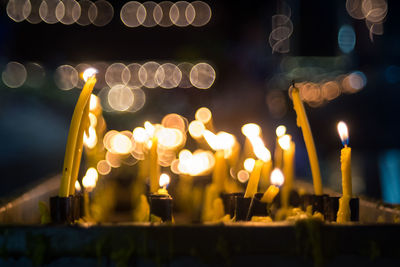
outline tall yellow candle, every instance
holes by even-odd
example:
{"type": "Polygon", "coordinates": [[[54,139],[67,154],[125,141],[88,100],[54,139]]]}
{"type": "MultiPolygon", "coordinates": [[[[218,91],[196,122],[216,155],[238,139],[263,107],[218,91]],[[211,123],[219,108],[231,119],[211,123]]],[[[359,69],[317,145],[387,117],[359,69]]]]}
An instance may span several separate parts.
{"type": "Polygon", "coordinates": [[[157,192],[158,188],[158,180],[160,176],[160,167],[158,163],[158,157],[157,150],[158,140],[156,136],[153,136],[152,141],[152,143],[150,151],[149,172],[150,182],[150,192],[153,193],[157,192]]]}
{"type": "Polygon", "coordinates": [[[279,188],[284,182],[284,176],[280,169],[276,168],[272,171],[271,176],[271,184],[263,195],[260,201],[263,202],[268,203],[272,203],[274,199],[279,192],[279,188]]]}
{"type": "MultiPolygon", "coordinates": [[[[84,77],[86,77],[86,82],[79,97],[78,101],[75,107],[72,119],[68,136],[63,168],[62,176],[59,193],[59,197],[65,197],[69,196],[70,192],[71,175],[72,173],[75,156],[75,152],[77,145],[79,137],[79,129],[81,124],[85,109],[86,105],[87,105],[96,82],[95,74],[97,71],[91,67],[84,72],[84,77]]],[[[83,137],[83,131],[82,133],[82,139],[83,137]]]]}
{"type": "Polygon", "coordinates": [[[276,134],[277,136],[275,145],[274,158],[274,164],[276,168],[280,168],[281,169],[283,165],[283,152],[281,147],[279,144],[279,140],[286,132],[286,127],[282,125],[281,125],[276,128],[276,134]]]}
{"type": "Polygon", "coordinates": [[[341,163],[342,185],[343,194],[339,201],[339,209],[337,215],[337,222],[343,222],[350,221],[351,212],[349,203],[352,196],[352,189],[351,166],[351,148],[348,146],[349,142],[348,130],[346,124],[343,122],[339,122],[337,127],[342,142],[344,146],[341,151],[341,155],[340,159],[341,163]]]}
{"type": "Polygon", "coordinates": [[[215,187],[218,192],[220,192],[224,191],[224,184],[226,179],[227,173],[227,166],[226,161],[224,155],[225,154],[223,150],[218,150],[214,155],[215,159],[215,163],[213,172],[212,177],[212,183],[215,184],[215,187]]]}
{"type": "Polygon", "coordinates": [[[283,151],[283,172],[285,179],[285,184],[282,188],[281,197],[282,206],[286,209],[289,205],[289,201],[290,193],[293,187],[294,173],[294,167],[295,145],[293,141],[291,141],[291,135],[283,135],[279,140],[279,144],[283,151]]]}
{"type": "Polygon", "coordinates": [[[246,189],[244,197],[249,198],[247,197],[252,197],[256,194],[258,190],[258,186],[261,173],[264,163],[263,161],[259,159],[255,163],[255,165],[252,172],[251,173],[246,189]]]}
{"type": "Polygon", "coordinates": [[[321,178],[319,164],[316,151],[314,142],[308,119],[306,115],[303,103],[300,98],[299,89],[292,85],[292,99],[295,111],[297,115],[297,123],[298,127],[301,127],[303,135],[309,158],[313,181],[314,191],[316,195],[322,195],[323,191],[321,178]]]}

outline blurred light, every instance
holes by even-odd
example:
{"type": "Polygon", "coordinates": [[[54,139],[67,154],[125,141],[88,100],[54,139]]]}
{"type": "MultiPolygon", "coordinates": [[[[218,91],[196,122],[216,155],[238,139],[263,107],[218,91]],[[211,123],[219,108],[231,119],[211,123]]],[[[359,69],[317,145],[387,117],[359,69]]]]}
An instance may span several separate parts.
{"type": "Polygon", "coordinates": [[[400,67],[398,66],[392,65],[388,67],[387,67],[385,71],[385,76],[387,81],[392,84],[398,83],[400,80],[400,67]]]}
{"type": "Polygon", "coordinates": [[[116,85],[127,84],[122,81],[129,81],[130,77],[130,72],[125,73],[124,78],[123,80],[123,73],[126,68],[127,68],[124,64],[120,63],[112,63],[107,69],[105,75],[105,80],[109,87],[112,87],[116,85]]]}
{"type": "Polygon", "coordinates": [[[83,79],[83,75],[82,75],[85,70],[91,67],[92,66],[86,63],[81,63],[77,65],[76,64],[75,68],[79,75],[79,77],[82,79],[78,79],[78,83],[76,87],[79,88],[83,88],[85,81],[83,79]]]}
{"type": "Polygon", "coordinates": [[[92,111],[96,109],[99,104],[99,101],[97,96],[93,94],[91,94],[90,99],[89,106],[89,110],[92,111]]]}
{"type": "Polygon", "coordinates": [[[148,88],[155,88],[159,86],[159,85],[156,80],[155,77],[157,71],[160,66],[161,65],[156,62],[153,61],[147,62],[140,67],[139,72],[139,79],[144,86],[148,88]]]}
{"type": "Polygon", "coordinates": [[[78,193],[79,192],[81,191],[81,187],[79,181],[76,181],[75,184],[75,189],[78,193]]]}
{"type": "Polygon", "coordinates": [[[200,63],[192,67],[190,74],[190,80],[193,86],[200,89],[207,89],[211,87],[215,80],[216,74],[215,75],[215,70],[209,64],[205,63],[200,63]]]}
{"type": "Polygon", "coordinates": [[[32,6],[29,0],[9,0],[6,9],[7,14],[10,18],[16,22],[20,22],[26,19],[29,15],[31,11],[32,6]]]}
{"type": "Polygon", "coordinates": [[[112,152],[114,154],[120,154],[125,155],[129,153],[130,153],[132,146],[131,140],[126,135],[119,133],[117,134],[116,134],[110,138],[110,152],[112,152]]]}
{"type": "Polygon", "coordinates": [[[111,167],[116,168],[120,167],[121,165],[121,160],[120,155],[114,154],[112,152],[108,151],[107,150],[105,158],[107,162],[111,167]]]}
{"type": "Polygon", "coordinates": [[[276,136],[279,137],[283,137],[281,136],[285,135],[286,131],[286,127],[283,125],[281,125],[277,127],[276,130],[276,136]]]}
{"type": "Polygon", "coordinates": [[[39,13],[40,3],[41,5],[42,0],[30,0],[31,6],[31,10],[29,15],[26,19],[29,23],[33,24],[37,24],[41,22],[42,20],[39,13]]]}
{"type": "Polygon", "coordinates": [[[79,1],[80,9],[81,9],[80,16],[76,22],[78,24],[82,26],[86,26],[90,24],[91,24],[91,22],[89,16],[89,10],[91,11],[91,15],[94,17],[97,17],[97,8],[95,4],[91,1],[87,0],[81,0],[79,1]]]}
{"type": "Polygon", "coordinates": [[[279,146],[284,150],[289,150],[291,145],[291,136],[290,136],[286,134],[282,136],[278,139],[279,146]]]}
{"type": "Polygon", "coordinates": [[[45,22],[49,24],[53,24],[58,22],[59,21],[57,18],[56,13],[56,9],[59,4],[63,5],[63,3],[59,0],[43,0],[39,8],[39,14],[42,20],[45,22]]]}
{"type": "Polygon", "coordinates": [[[348,80],[348,83],[352,92],[361,90],[361,89],[365,87],[367,82],[367,79],[364,73],[360,71],[356,71],[347,76],[348,80]]]}
{"type": "Polygon", "coordinates": [[[82,77],[85,82],[88,82],[86,81],[97,73],[99,72],[94,68],[88,68],[83,72],[82,77]]]}
{"type": "Polygon", "coordinates": [[[201,121],[197,120],[193,120],[189,125],[189,132],[192,137],[196,139],[201,138],[205,129],[205,128],[204,124],[201,121]]]}
{"type": "Polygon", "coordinates": [[[178,64],[178,68],[180,69],[182,75],[181,80],[179,84],[179,87],[184,88],[188,88],[192,87],[192,85],[190,79],[190,74],[192,67],[193,69],[193,64],[185,62],[178,64]]]}
{"type": "Polygon", "coordinates": [[[136,63],[132,63],[125,67],[122,72],[122,82],[130,87],[134,89],[138,89],[142,87],[143,84],[141,82],[139,78],[139,72],[141,65],[136,63]]]}
{"type": "Polygon", "coordinates": [[[114,10],[112,5],[107,1],[103,0],[99,0],[93,3],[95,4],[91,6],[90,5],[88,13],[89,19],[93,25],[99,26],[99,27],[107,25],[112,19],[114,14],[114,10]]]}
{"type": "Polygon", "coordinates": [[[184,135],[187,131],[187,123],[184,117],[180,116],[179,114],[171,113],[172,114],[168,114],[162,119],[161,124],[163,126],[167,128],[174,128],[180,130],[184,135]]]}
{"type": "Polygon", "coordinates": [[[271,160],[271,154],[269,150],[264,146],[257,146],[252,148],[254,148],[254,153],[258,159],[263,160],[261,161],[267,162],[271,160]]]}
{"type": "Polygon", "coordinates": [[[179,161],[175,168],[179,173],[186,174],[193,176],[205,175],[211,171],[215,164],[215,159],[213,153],[210,151],[196,150],[193,154],[189,151],[185,149],[179,153],[179,161]]]}
{"type": "Polygon", "coordinates": [[[249,172],[248,172],[245,170],[240,170],[237,175],[237,180],[238,178],[239,182],[243,183],[247,182],[250,176],[249,172]]]}
{"type": "Polygon", "coordinates": [[[97,124],[97,119],[96,115],[95,115],[91,112],[89,112],[89,116],[90,126],[95,128],[97,124]]]}
{"type": "Polygon", "coordinates": [[[120,14],[121,21],[127,26],[130,27],[136,27],[141,25],[144,21],[146,16],[146,12],[145,8],[141,3],[134,1],[130,1],[125,4],[122,8],[120,14]]]}
{"type": "Polygon", "coordinates": [[[156,79],[156,83],[161,87],[166,89],[170,89],[176,87],[180,84],[182,78],[182,74],[179,68],[175,65],[171,63],[167,63],[160,65],[156,72],[155,79],[156,79]]]}
{"type": "Polygon", "coordinates": [[[282,172],[279,168],[275,168],[271,173],[270,180],[271,184],[276,186],[279,187],[283,185],[284,181],[284,176],[282,172]]]}
{"type": "Polygon", "coordinates": [[[96,169],[92,168],[89,168],[86,173],[82,180],[82,185],[83,183],[84,188],[90,191],[96,186],[97,181],[98,177],[98,173],[97,173],[96,169]]]}
{"type": "Polygon", "coordinates": [[[149,137],[146,130],[145,129],[141,127],[138,127],[133,130],[133,137],[135,141],[136,142],[143,143],[147,141],[149,137]]]}
{"type": "Polygon", "coordinates": [[[133,105],[134,101],[134,95],[131,89],[124,85],[118,84],[113,87],[112,87],[108,93],[108,102],[111,107],[112,108],[117,111],[125,111],[127,110],[133,105]]]}
{"type": "Polygon", "coordinates": [[[151,123],[148,121],[147,120],[144,124],[144,128],[146,132],[146,133],[149,137],[153,137],[156,131],[156,127],[151,123]]]}
{"type": "Polygon", "coordinates": [[[173,128],[163,128],[157,132],[158,144],[160,146],[163,148],[168,149],[175,149],[179,147],[183,142],[184,139],[183,134],[180,130],[173,128]]]}
{"type": "Polygon", "coordinates": [[[111,171],[111,167],[106,160],[102,160],[97,163],[97,169],[98,173],[102,175],[106,175],[110,173],[111,171]]]}
{"type": "Polygon", "coordinates": [[[97,144],[98,139],[97,136],[96,131],[94,127],[95,126],[90,126],[88,130],[89,136],[86,135],[86,132],[84,132],[83,141],[86,147],[90,148],[88,149],[93,149],[97,144]]]}
{"type": "Polygon", "coordinates": [[[251,172],[253,171],[255,164],[255,159],[251,158],[246,158],[243,164],[243,165],[246,171],[251,172]]]}
{"type": "Polygon", "coordinates": [[[363,14],[362,7],[362,2],[365,0],[347,0],[346,3],[346,9],[350,16],[356,19],[361,19],[365,18],[365,15],[363,14]]]}
{"type": "Polygon", "coordinates": [[[40,88],[44,83],[46,74],[44,69],[41,65],[37,63],[30,62],[26,64],[27,77],[26,81],[26,85],[33,88],[40,88]]]}
{"type": "Polygon", "coordinates": [[[189,3],[185,1],[178,1],[171,6],[169,14],[170,18],[174,25],[181,27],[189,26],[188,25],[192,22],[194,18],[190,21],[188,21],[187,15],[186,17],[187,12],[192,13],[194,13],[194,9],[193,6],[189,3]],[[192,11],[186,11],[189,9],[193,9],[192,11]]]}
{"type": "Polygon", "coordinates": [[[349,144],[349,137],[347,125],[342,121],[340,121],[337,126],[338,132],[341,140],[344,146],[349,144]]]}
{"type": "Polygon", "coordinates": [[[366,19],[367,20],[371,22],[376,23],[383,21],[387,14],[388,8],[386,1],[387,0],[363,0],[361,8],[364,15],[366,19]]]}
{"type": "Polygon", "coordinates": [[[268,108],[269,111],[274,118],[281,118],[286,114],[287,110],[286,98],[282,92],[283,91],[277,90],[272,90],[267,93],[267,95],[266,100],[268,108]]]}
{"type": "Polygon", "coordinates": [[[77,70],[73,67],[69,65],[62,65],[57,68],[55,72],[54,79],[57,86],[62,90],[69,90],[77,86],[78,82],[78,74],[77,70]]]}
{"type": "Polygon", "coordinates": [[[198,109],[195,114],[195,119],[200,121],[204,124],[206,124],[211,121],[212,117],[212,113],[211,113],[210,109],[209,109],[205,107],[202,107],[198,109]]]}
{"type": "Polygon", "coordinates": [[[159,186],[161,187],[168,186],[170,182],[170,176],[168,174],[164,173],[163,172],[160,176],[159,181],[159,186]]]}
{"type": "Polygon", "coordinates": [[[338,97],[341,93],[341,89],[339,85],[336,81],[330,81],[325,83],[321,86],[321,90],[322,96],[325,100],[332,100],[338,97]]]}
{"type": "Polygon", "coordinates": [[[144,91],[141,89],[134,89],[130,91],[133,93],[133,103],[129,109],[128,111],[133,112],[135,112],[141,109],[144,105],[146,101],[146,97],[144,91]]]}
{"type": "Polygon", "coordinates": [[[348,25],[344,25],[339,29],[338,38],[338,43],[339,47],[343,53],[349,53],[354,49],[356,41],[356,38],[354,30],[352,26],[348,25]]]}
{"type": "Polygon", "coordinates": [[[144,20],[142,23],[143,26],[148,27],[153,27],[157,25],[157,21],[156,23],[153,13],[154,15],[155,8],[158,6],[155,2],[151,1],[147,1],[143,3],[144,9],[145,7],[146,15],[144,20]]]}
{"type": "Polygon", "coordinates": [[[61,2],[59,2],[56,8],[56,16],[58,20],[62,23],[66,25],[69,25],[75,23],[79,18],[81,14],[81,8],[79,4],[74,0],[64,0],[61,2]]]}
{"type": "Polygon", "coordinates": [[[289,16],[285,14],[278,14],[272,16],[272,30],[269,36],[269,43],[272,49],[272,53],[276,52],[281,53],[288,53],[290,50],[290,44],[289,39],[293,31],[293,25],[291,21],[289,16]]]}
{"type": "Polygon", "coordinates": [[[366,25],[368,29],[370,32],[370,37],[371,41],[373,38],[372,34],[378,35],[382,35],[384,32],[383,24],[382,22],[378,23],[373,23],[367,20],[366,21],[366,25]]]}
{"type": "Polygon", "coordinates": [[[158,25],[159,25],[163,27],[168,27],[172,25],[173,25],[173,23],[170,18],[169,13],[170,15],[170,10],[173,3],[169,1],[162,1],[155,7],[153,15],[154,15],[154,18],[158,25]]]}
{"type": "Polygon", "coordinates": [[[21,86],[25,83],[27,76],[27,72],[24,66],[24,65],[21,64],[17,62],[12,61],[7,64],[5,69],[2,73],[2,77],[3,83],[7,86],[11,88],[16,88],[21,86]]]}
{"type": "MultiPolygon", "coordinates": [[[[210,6],[206,3],[202,1],[195,1],[191,3],[192,7],[193,5],[194,17],[191,21],[193,22],[190,24],[196,27],[200,27],[205,25],[210,21],[211,17],[211,10],[210,6]]],[[[187,13],[193,10],[190,8],[185,10],[187,13]]]]}
{"type": "Polygon", "coordinates": [[[254,123],[249,123],[242,126],[241,131],[247,138],[251,139],[255,137],[260,136],[261,132],[261,130],[260,126],[254,123]]]}

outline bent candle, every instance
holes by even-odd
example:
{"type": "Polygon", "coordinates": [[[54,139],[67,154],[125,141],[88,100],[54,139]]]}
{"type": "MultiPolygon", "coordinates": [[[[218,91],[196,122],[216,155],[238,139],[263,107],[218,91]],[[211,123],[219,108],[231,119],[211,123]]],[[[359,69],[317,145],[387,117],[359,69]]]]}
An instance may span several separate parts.
{"type": "Polygon", "coordinates": [[[298,127],[301,127],[303,135],[309,158],[310,165],[313,179],[314,191],[316,195],[322,195],[323,193],[321,178],[319,165],[315,146],[313,138],[308,119],[305,112],[304,106],[299,94],[299,89],[293,85],[291,94],[294,107],[295,111],[297,115],[297,123],[298,127]]]}
{"type": "MultiPolygon", "coordinates": [[[[82,143],[78,140],[83,139],[83,131],[79,131],[81,126],[86,106],[89,104],[89,100],[95,84],[96,80],[95,74],[97,70],[90,68],[85,71],[83,75],[86,81],[74,110],[73,116],[72,118],[68,136],[63,168],[62,176],[59,193],[59,197],[68,197],[70,193],[70,189],[71,177],[74,166],[76,159],[77,154],[75,152],[77,148],[77,145],[82,143]]],[[[84,127],[86,125],[82,125],[84,127]]]]}

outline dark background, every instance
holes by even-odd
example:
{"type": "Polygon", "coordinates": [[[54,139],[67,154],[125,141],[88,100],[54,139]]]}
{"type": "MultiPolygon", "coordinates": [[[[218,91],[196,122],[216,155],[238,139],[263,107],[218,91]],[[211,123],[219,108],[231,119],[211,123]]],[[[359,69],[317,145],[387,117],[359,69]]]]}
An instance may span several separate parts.
{"type": "MultiPolygon", "coordinates": [[[[197,107],[208,106],[213,112],[216,129],[234,133],[242,141],[239,127],[248,122],[256,122],[262,126],[267,147],[273,148],[275,127],[284,123],[296,142],[297,176],[310,177],[308,161],[300,130],[296,125],[296,118],[286,91],[284,91],[286,110],[283,116],[273,116],[266,103],[268,93],[274,90],[287,90],[290,82],[284,78],[279,89],[271,85],[270,80],[282,72],[279,64],[286,58],[298,57],[315,59],[317,63],[319,58],[345,57],[348,63],[342,73],[359,70],[366,74],[367,86],[355,94],[343,94],[319,107],[306,107],[319,155],[324,185],[341,191],[339,157],[341,145],[335,126],[340,119],[348,123],[353,157],[354,191],[380,199],[385,166],[386,154],[390,152],[389,162],[396,169],[399,156],[396,151],[400,147],[398,110],[400,93],[399,83],[390,83],[384,73],[390,65],[400,65],[399,1],[388,1],[388,12],[384,25],[384,35],[375,35],[372,41],[364,21],[351,18],[345,9],[345,1],[287,1],[292,10],[293,33],[290,39],[290,52],[286,54],[273,53],[267,39],[271,31],[271,18],[279,8],[279,1],[217,1],[209,2],[212,12],[211,21],[204,27],[146,27],[128,28],[120,20],[119,13],[125,1],[112,1],[114,8],[114,17],[111,23],[103,27],[39,23],[35,25],[25,22],[16,23],[7,16],[5,9],[7,1],[0,1],[0,66],[3,70],[8,61],[29,62],[38,62],[46,69],[46,83],[39,89],[24,87],[12,89],[0,82],[0,168],[2,172],[0,195],[5,195],[34,181],[61,172],[69,121],[80,90],[62,91],[55,86],[53,74],[58,65],[92,61],[123,62],[167,61],[178,62],[208,62],[215,68],[217,76],[214,85],[207,90],[177,88],[170,90],[144,88],[147,100],[145,106],[137,113],[104,113],[110,129],[132,129],[147,120],[158,121],[167,113],[176,112],[192,120],[197,107]],[[345,24],[353,25],[356,35],[356,47],[350,54],[344,55],[339,49],[337,39],[339,27],[345,24]]],[[[398,172],[394,171],[390,176],[398,180],[398,172]]]]}

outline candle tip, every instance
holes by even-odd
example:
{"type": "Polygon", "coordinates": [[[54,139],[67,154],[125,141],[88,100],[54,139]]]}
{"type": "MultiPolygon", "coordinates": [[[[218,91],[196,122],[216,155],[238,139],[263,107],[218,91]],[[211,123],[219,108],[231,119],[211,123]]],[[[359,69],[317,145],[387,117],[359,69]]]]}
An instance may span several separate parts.
{"type": "Polygon", "coordinates": [[[348,129],[346,123],[342,121],[340,121],[337,125],[338,132],[343,145],[343,146],[347,146],[349,143],[349,138],[348,129]]]}
{"type": "Polygon", "coordinates": [[[91,77],[95,75],[97,72],[98,74],[98,70],[94,68],[91,67],[89,68],[84,71],[82,76],[85,82],[91,77]]]}

